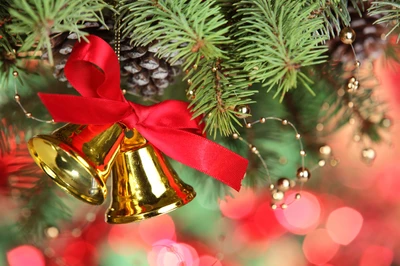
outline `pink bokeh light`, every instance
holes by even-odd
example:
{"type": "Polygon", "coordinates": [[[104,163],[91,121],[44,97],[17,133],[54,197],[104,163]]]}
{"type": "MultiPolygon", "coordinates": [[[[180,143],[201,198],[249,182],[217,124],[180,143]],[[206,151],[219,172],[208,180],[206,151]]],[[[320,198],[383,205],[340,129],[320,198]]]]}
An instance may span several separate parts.
{"type": "MultiPolygon", "coordinates": [[[[320,204],[316,196],[308,192],[302,191],[300,199],[295,201],[291,204],[289,204],[288,208],[284,210],[280,209],[275,210],[275,214],[277,219],[282,226],[292,233],[302,235],[306,234],[318,226],[321,212],[320,204]]],[[[292,201],[296,192],[289,192],[287,195],[287,202],[292,201]]]]}
{"type": "Polygon", "coordinates": [[[199,259],[199,265],[203,266],[204,265],[221,266],[222,266],[221,260],[220,262],[217,258],[216,258],[212,256],[204,255],[206,256],[201,256],[199,259]]]}
{"type": "Polygon", "coordinates": [[[251,189],[243,189],[239,192],[233,192],[233,197],[227,196],[224,200],[220,201],[220,209],[224,216],[233,219],[241,219],[249,215],[253,210],[255,206],[256,199],[256,195],[254,193],[251,189]]]}
{"type": "Polygon", "coordinates": [[[400,193],[398,193],[400,190],[400,178],[398,178],[400,174],[400,167],[397,162],[387,166],[381,171],[383,171],[376,180],[376,187],[379,197],[388,202],[396,203],[400,201],[400,193]]]}
{"type": "Polygon", "coordinates": [[[19,246],[7,252],[7,260],[10,266],[45,266],[45,260],[43,255],[41,251],[35,247],[27,245],[22,245],[24,246],[19,246]]]}
{"type": "Polygon", "coordinates": [[[148,261],[150,266],[179,266],[186,265],[199,266],[199,257],[197,251],[191,246],[185,243],[177,243],[171,240],[165,239],[157,242],[153,244],[152,249],[148,254],[148,261]]]}
{"type": "Polygon", "coordinates": [[[308,261],[314,264],[320,265],[329,262],[335,255],[338,252],[340,245],[333,241],[330,237],[327,230],[320,228],[322,229],[317,229],[307,234],[304,240],[303,245],[303,250],[304,254],[308,261]]]}
{"type": "Polygon", "coordinates": [[[153,245],[156,242],[163,239],[167,239],[174,240],[176,239],[175,230],[175,225],[173,219],[168,215],[163,215],[152,218],[144,220],[139,223],[139,234],[143,241],[149,245],[153,245]]]}
{"type": "Polygon", "coordinates": [[[361,229],[363,222],[363,218],[361,214],[357,211],[351,208],[347,207],[343,207],[338,209],[337,209],[330,214],[327,221],[326,227],[329,234],[333,241],[339,244],[343,245],[347,245],[353,241],[359,233],[361,229]]]}

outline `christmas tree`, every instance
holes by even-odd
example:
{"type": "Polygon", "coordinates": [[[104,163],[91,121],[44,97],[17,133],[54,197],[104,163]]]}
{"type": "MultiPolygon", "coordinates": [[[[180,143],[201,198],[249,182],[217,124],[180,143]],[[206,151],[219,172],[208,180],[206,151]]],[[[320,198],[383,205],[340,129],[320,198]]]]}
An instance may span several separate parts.
{"type": "Polygon", "coordinates": [[[115,0],[3,0],[0,5],[0,196],[3,203],[0,230],[1,265],[311,265],[400,265],[400,258],[396,253],[400,239],[394,215],[399,210],[396,175],[400,171],[394,158],[399,154],[395,149],[399,98],[395,88],[399,79],[400,4],[398,0],[377,1],[357,0],[206,0],[115,0]]]}

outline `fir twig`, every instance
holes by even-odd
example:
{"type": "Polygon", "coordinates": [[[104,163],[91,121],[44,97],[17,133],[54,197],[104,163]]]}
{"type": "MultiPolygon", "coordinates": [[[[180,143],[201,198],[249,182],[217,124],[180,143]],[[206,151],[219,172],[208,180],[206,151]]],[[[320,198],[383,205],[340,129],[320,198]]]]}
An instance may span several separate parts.
{"type": "Polygon", "coordinates": [[[85,22],[99,21],[105,26],[101,11],[105,8],[112,8],[103,0],[79,0],[74,1],[64,0],[55,1],[51,0],[21,0],[19,1],[13,1],[10,12],[13,22],[9,27],[12,34],[26,35],[20,49],[22,51],[28,51],[34,48],[37,50],[47,49],[50,63],[53,64],[53,58],[51,48],[51,34],[63,32],[72,32],[76,33],[79,39],[81,38],[85,39],[86,32],[81,30],[84,26],[85,22]]]}
{"type": "Polygon", "coordinates": [[[307,0],[307,5],[318,7],[310,13],[309,18],[312,19],[318,17],[322,18],[324,23],[324,27],[322,27],[320,33],[327,36],[331,38],[338,36],[343,26],[350,26],[351,18],[348,9],[350,2],[354,8],[359,14],[361,16],[364,6],[363,0],[335,0],[331,1],[321,0],[307,0]]]}
{"type": "Polygon", "coordinates": [[[20,229],[29,241],[37,241],[44,237],[45,229],[51,226],[55,226],[60,221],[69,219],[71,216],[70,210],[60,197],[56,195],[53,184],[48,177],[44,176],[37,183],[35,187],[31,188],[25,196],[24,194],[24,199],[27,200],[24,208],[24,212],[19,222],[20,229]]]}
{"type": "Polygon", "coordinates": [[[190,77],[189,82],[189,90],[193,90],[195,96],[191,103],[195,117],[206,114],[206,130],[210,132],[215,138],[217,132],[223,135],[228,136],[237,131],[235,126],[242,126],[235,115],[236,114],[235,107],[239,105],[248,104],[253,102],[249,97],[257,92],[247,88],[252,84],[248,80],[248,75],[239,65],[229,61],[223,61],[219,60],[211,61],[203,60],[196,70],[192,69],[186,77],[190,77]]]}
{"type": "Polygon", "coordinates": [[[177,55],[170,58],[168,62],[173,63],[181,59],[185,60],[184,67],[188,68],[192,65],[199,63],[201,57],[208,59],[221,58],[225,57],[225,52],[219,48],[219,45],[229,43],[229,39],[225,35],[228,31],[227,22],[219,11],[219,7],[215,5],[215,1],[158,0],[160,1],[144,0],[136,1],[123,1],[120,8],[122,15],[122,22],[121,26],[124,37],[129,36],[136,46],[149,44],[158,41],[157,45],[161,48],[156,54],[161,57],[169,57],[172,53],[177,55]]]}
{"type": "MultiPolygon", "coordinates": [[[[388,26],[392,28],[389,31],[386,35],[386,37],[393,33],[396,29],[400,29],[400,3],[396,0],[387,0],[385,1],[374,1],[368,11],[371,16],[376,15],[383,16],[374,23],[389,25],[388,26]]],[[[397,40],[398,43],[400,39],[400,35],[399,33],[397,40]]]]}
{"type": "Polygon", "coordinates": [[[283,0],[273,1],[258,0],[252,1],[243,0],[238,5],[238,15],[242,17],[241,21],[238,24],[238,32],[235,36],[238,40],[238,50],[244,61],[243,64],[245,70],[249,72],[253,81],[263,83],[264,86],[268,86],[268,92],[276,87],[276,91],[275,96],[281,94],[281,100],[288,91],[297,87],[298,83],[303,84],[311,93],[312,91],[309,85],[311,81],[304,73],[300,72],[302,67],[323,63],[326,57],[323,53],[328,49],[321,43],[327,40],[327,36],[314,34],[323,28],[323,21],[319,18],[310,19],[309,14],[316,9],[316,5],[306,6],[304,1],[287,1],[283,0]]]}

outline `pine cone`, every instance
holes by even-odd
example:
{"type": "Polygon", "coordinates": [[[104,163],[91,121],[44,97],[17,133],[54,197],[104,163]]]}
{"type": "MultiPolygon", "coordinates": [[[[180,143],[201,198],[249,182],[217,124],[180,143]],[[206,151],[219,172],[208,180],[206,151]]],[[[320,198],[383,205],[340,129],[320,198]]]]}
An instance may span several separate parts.
{"type": "Polygon", "coordinates": [[[158,95],[162,95],[164,91],[173,81],[173,77],[180,75],[181,69],[179,66],[183,63],[180,59],[172,65],[167,62],[168,58],[172,57],[177,55],[170,55],[166,58],[158,58],[155,54],[158,50],[157,44],[150,45],[147,47],[137,47],[131,46],[127,40],[123,40],[121,43],[121,70],[122,74],[125,78],[127,86],[127,91],[135,94],[139,94],[148,97],[158,95]]]}
{"type": "MultiPolygon", "coordinates": [[[[351,16],[351,28],[356,32],[356,38],[353,44],[358,60],[362,61],[367,60],[374,60],[380,56],[386,44],[385,35],[385,27],[380,24],[374,24],[375,21],[381,17],[377,16],[369,16],[367,12],[368,6],[366,3],[361,18],[359,14],[353,7],[349,7],[348,9],[351,16]]],[[[355,58],[350,45],[342,43],[339,37],[337,37],[328,42],[329,52],[330,57],[335,61],[348,62],[354,62],[355,58]]]]}
{"type": "MultiPolygon", "coordinates": [[[[170,55],[165,58],[158,58],[155,54],[159,48],[156,44],[145,47],[135,47],[131,45],[130,39],[122,39],[120,46],[120,56],[122,83],[128,93],[132,93],[136,95],[141,95],[145,97],[150,97],[163,94],[164,90],[173,82],[173,77],[179,75],[181,71],[180,65],[183,63],[180,59],[172,65],[167,62],[168,58],[172,57],[177,55],[170,55]]],[[[52,38],[52,50],[54,55],[55,67],[54,76],[60,81],[67,82],[64,72],[65,65],[74,45],[77,40],[77,36],[73,34],[64,33],[52,38]]],[[[112,45],[114,44],[114,33],[98,23],[85,23],[85,30],[89,33],[101,37],[112,45]]],[[[48,56],[46,52],[41,58],[46,59],[48,56]]],[[[108,27],[112,30],[112,23],[108,27]]]]}

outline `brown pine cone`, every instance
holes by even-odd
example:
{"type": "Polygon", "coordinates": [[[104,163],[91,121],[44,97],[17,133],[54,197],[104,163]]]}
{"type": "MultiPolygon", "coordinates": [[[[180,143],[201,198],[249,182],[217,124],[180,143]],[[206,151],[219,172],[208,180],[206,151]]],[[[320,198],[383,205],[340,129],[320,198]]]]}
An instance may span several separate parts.
{"type": "MultiPolygon", "coordinates": [[[[361,18],[359,14],[353,7],[348,7],[351,18],[351,28],[356,32],[356,40],[352,43],[359,61],[369,60],[373,60],[379,57],[384,49],[386,44],[385,35],[386,28],[383,25],[374,23],[380,16],[369,16],[367,12],[368,4],[365,3],[364,11],[361,18]]],[[[349,62],[354,62],[355,58],[350,45],[342,43],[339,37],[337,37],[328,42],[329,54],[333,61],[337,61],[346,63],[349,62]]]]}

